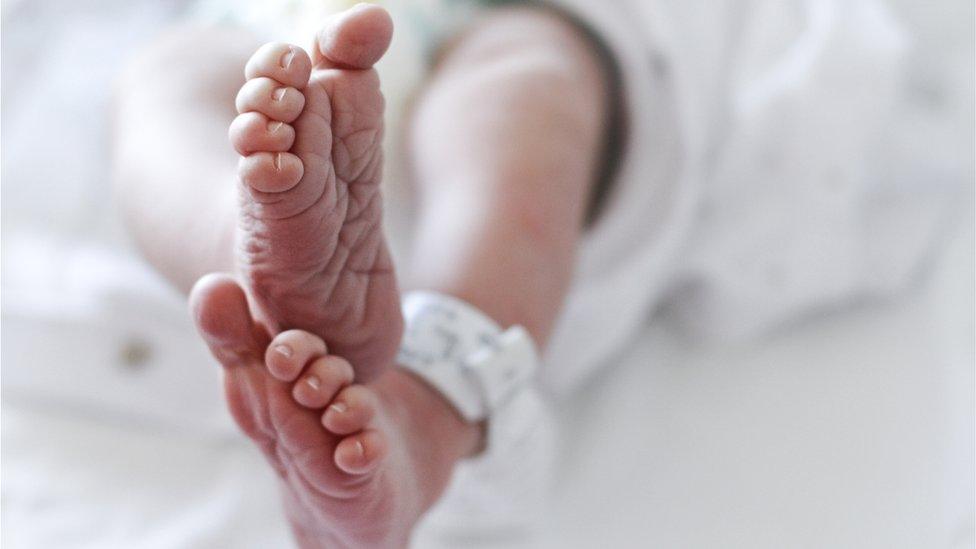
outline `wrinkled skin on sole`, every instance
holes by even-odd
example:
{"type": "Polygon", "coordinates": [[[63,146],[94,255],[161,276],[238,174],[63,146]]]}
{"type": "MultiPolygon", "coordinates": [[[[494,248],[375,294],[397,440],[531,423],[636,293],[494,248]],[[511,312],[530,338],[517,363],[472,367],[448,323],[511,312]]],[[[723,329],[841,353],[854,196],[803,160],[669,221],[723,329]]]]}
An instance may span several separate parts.
{"type": "Polygon", "coordinates": [[[403,331],[398,290],[391,257],[382,232],[382,208],[379,186],[382,175],[383,100],[376,71],[370,67],[388,46],[391,28],[384,11],[385,20],[368,13],[333,21],[319,36],[315,61],[297,46],[270,43],[257,51],[246,67],[247,82],[236,99],[240,115],[231,126],[231,141],[242,156],[239,168],[241,183],[237,260],[239,273],[259,316],[274,331],[298,328],[320,335],[334,352],[356,364],[357,378],[364,381],[377,377],[394,357],[403,331]],[[374,34],[349,41],[357,32],[374,34]]]}

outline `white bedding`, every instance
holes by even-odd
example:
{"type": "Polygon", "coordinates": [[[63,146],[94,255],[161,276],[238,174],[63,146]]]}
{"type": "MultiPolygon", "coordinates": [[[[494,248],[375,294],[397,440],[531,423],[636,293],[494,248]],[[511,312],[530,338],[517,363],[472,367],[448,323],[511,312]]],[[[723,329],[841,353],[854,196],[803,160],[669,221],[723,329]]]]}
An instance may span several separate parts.
{"type": "MultiPolygon", "coordinates": [[[[973,228],[969,222],[931,280],[910,297],[882,306],[862,307],[805,322],[762,342],[731,348],[697,345],[671,330],[666,319],[658,323],[605,376],[559,410],[564,440],[559,484],[545,538],[521,545],[532,547],[686,547],[967,548],[973,546],[973,381],[973,228]]],[[[249,444],[223,430],[162,427],[176,423],[106,415],[92,409],[17,397],[5,387],[3,418],[3,545],[8,548],[277,547],[288,534],[279,512],[271,473],[249,444]]],[[[514,539],[472,541],[474,547],[512,547],[514,539]]],[[[417,547],[458,547],[421,534],[417,547]]],[[[218,396],[215,378],[205,374],[202,389],[218,396]]],[[[24,360],[5,362],[8,369],[31,367],[24,360]]]]}
{"type": "Polygon", "coordinates": [[[710,547],[773,548],[794,547],[867,548],[965,548],[974,546],[974,467],[973,234],[969,224],[931,281],[915,294],[885,306],[859,308],[802,323],[763,342],[734,348],[701,346],[684,340],[663,324],[655,326],[622,361],[618,369],[562,412],[568,441],[563,490],[553,514],[554,547],[710,547]]]}

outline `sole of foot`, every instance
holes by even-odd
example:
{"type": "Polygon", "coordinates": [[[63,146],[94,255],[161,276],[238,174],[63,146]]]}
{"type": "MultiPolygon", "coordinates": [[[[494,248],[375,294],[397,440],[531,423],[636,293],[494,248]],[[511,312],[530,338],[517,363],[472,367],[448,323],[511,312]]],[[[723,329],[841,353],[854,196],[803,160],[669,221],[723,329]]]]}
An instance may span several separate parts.
{"type": "Polygon", "coordinates": [[[191,306],[198,329],[223,368],[225,394],[231,414],[244,433],[259,447],[281,480],[286,514],[302,547],[406,547],[414,525],[445,489],[457,461],[480,448],[482,428],[464,422],[453,408],[431,388],[401,369],[391,368],[370,384],[357,383],[352,363],[332,353],[323,339],[303,330],[287,330],[273,337],[253,317],[243,288],[228,275],[210,275],[199,280],[191,294],[191,306]]]}
{"type": "Polygon", "coordinates": [[[298,46],[280,43],[265,44],[249,59],[245,71],[246,81],[235,100],[239,114],[229,129],[230,140],[239,154],[240,206],[237,257],[238,271],[262,321],[275,331],[297,328],[311,331],[326,341],[334,352],[351,360],[359,380],[376,379],[394,358],[403,331],[398,290],[392,262],[382,230],[382,208],[379,187],[382,171],[383,100],[376,71],[372,67],[388,48],[393,30],[390,16],[379,7],[362,4],[331,18],[317,35],[312,56],[298,46]]]}

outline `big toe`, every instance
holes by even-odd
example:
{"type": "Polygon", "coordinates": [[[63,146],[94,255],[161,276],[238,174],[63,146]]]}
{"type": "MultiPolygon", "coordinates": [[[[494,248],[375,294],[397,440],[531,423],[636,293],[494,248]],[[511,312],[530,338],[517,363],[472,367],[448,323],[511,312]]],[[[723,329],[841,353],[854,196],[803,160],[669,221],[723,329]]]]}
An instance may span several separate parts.
{"type": "Polygon", "coordinates": [[[393,22],[388,12],[379,6],[361,3],[329,19],[316,36],[316,47],[313,55],[315,62],[340,68],[368,69],[380,59],[390,45],[393,29],[393,22]]]}
{"type": "Polygon", "coordinates": [[[259,329],[254,322],[243,290],[231,276],[223,274],[210,274],[203,277],[196,283],[191,291],[190,298],[191,309],[197,328],[217,359],[226,365],[244,356],[261,355],[263,348],[259,329]]]}

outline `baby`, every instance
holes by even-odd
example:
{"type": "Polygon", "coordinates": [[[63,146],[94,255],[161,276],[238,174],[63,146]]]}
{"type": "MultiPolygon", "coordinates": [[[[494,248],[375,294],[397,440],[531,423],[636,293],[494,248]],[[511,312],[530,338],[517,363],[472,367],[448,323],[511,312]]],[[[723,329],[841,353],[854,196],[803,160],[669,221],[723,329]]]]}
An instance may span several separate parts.
{"type": "Polygon", "coordinates": [[[914,194],[927,169],[911,140],[876,148],[880,136],[915,135],[913,123],[888,122],[902,37],[874,2],[761,3],[748,12],[697,9],[689,3],[620,2],[606,5],[580,1],[600,35],[553,7],[510,6],[490,13],[445,46],[414,104],[404,137],[417,198],[413,251],[396,275],[383,231],[380,193],[384,102],[375,68],[391,42],[392,18],[379,6],[359,5],[327,20],[308,51],[282,42],[260,46],[240,31],[185,30],[158,45],[126,77],[117,120],[117,170],[129,223],[149,261],[190,296],[197,325],[224,370],[228,406],[245,433],[264,451],[284,486],[286,512],[300,545],[307,547],[403,547],[420,518],[440,499],[460,462],[488,452],[493,416],[474,422],[445,394],[397,362],[404,326],[399,287],[461,299],[502,328],[522,325],[567,388],[583,379],[627,343],[665,294],[675,298],[679,315],[707,331],[738,335],[759,332],[807,310],[902,288],[936,236],[944,199],[931,184],[914,194]],[[228,124],[238,163],[220,147],[228,124]]]}
{"type": "MultiPolygon", "coordinates": [[[[317,35],[311,52],[282,42],[263,45],[246,62],[229,137],[240,158],[236,176],[217,167],[212,147],[194,147],[192,173],[173,173],[188,160],[178,148],[209,130],[223,97],[203,102],[188,114],[172,109],[177,121],[161,119],[149,123],[174,126],[172,143],[154,137],[153,158],[160,158],[158,146],[173,147],[173,163],[144,157],[139,143],[120,144],[121,177],[134,230],[149,260],[182,287],[208,272],[237,270],[238,276],[206,275],[193,286],[191,301],[197,325],[224,370],[227,404],[242,430],[263,450],[284,486],[285,508],[298,541],[305,547],[405,546],[418,519],[440,498],[458,460],[479,454],[485,445],[485,422],[467,422],[437,390],[395,363],[403,329],[398,283],[381,227],[381,175],[384,102],[374,65],[388,48],[393,30],[391,18],[382,8],[362,4],[330,19],[317,35]],[[230,219],[226,192],[239,177],[237,235],[229,224],[214,232],[199,229],[215,219],[230,219]],[[190,194],[201,198],[190,210],[175,208],[162,212],[158,203],[190,194]]],[[[560,15],[530,8],[499,12],[468,32],[445,56],[416,107],[411,132],[412,158],[420,193],[420,223],[408,286],[447,294],[468,302],[503,327],[522,324],[538,345],[545,345],[565,292],[596,169],[608,100],[601,66],[586,37],[560,15]]],[[[122,101],[121,131],[138,143],[146,120],[125,115],[138,107],[122,101]],[[140,127],[127,134],[125,121],[135,119],[140,127]]],[[[233,38],[208,35],[210,46],[234,52],[233,38]]],[[[233,62],[226,67],[206,65],[200,71],[239,70],[233,62]]],[[[191,91],[213,93],[212,87],[190,83],[191,91]]]]}

